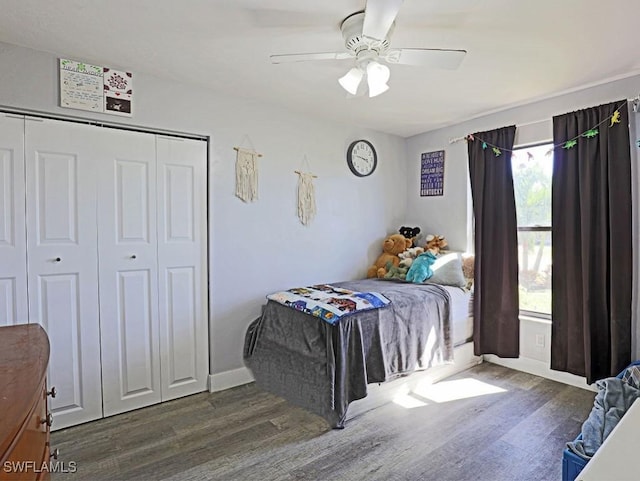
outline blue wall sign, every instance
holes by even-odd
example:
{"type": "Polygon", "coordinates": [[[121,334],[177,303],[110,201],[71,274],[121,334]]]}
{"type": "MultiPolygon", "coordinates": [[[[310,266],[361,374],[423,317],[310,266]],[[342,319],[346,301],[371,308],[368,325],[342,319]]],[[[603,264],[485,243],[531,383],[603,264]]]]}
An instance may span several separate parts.
{"type": "Polygon", "coordinates": [[[445,150],[421,153],[421,179],[420,196],[442,196],[444,184],[444,170],[445,150]]]}

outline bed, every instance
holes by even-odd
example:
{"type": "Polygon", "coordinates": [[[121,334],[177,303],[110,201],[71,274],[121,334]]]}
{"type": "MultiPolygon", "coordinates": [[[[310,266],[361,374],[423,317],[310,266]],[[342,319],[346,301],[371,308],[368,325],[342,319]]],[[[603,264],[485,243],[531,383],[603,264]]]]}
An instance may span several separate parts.
{"type": "Polygon", "coordinates": [[[273,301],[268,301],[261,316],[250,325],[245,336],[244,357],[246,365],[252,372],[258,386],[323,417],[334,428],[343,428],[347,419],[347,412],[350,404],[367,396],[372,383],[386,383],[416,371],[445,366],[462,369],[461,364],[473,364],[479,358],[467,359],[456,363],[454,352],[466,345],[465,353],[472,353],[470,341],[472,325],[469,310],[471,293],[464,289],[433,284],[415,284],[375,279],[339,282],[331,285],[361,292],[379,292],[391,300],[391,304],[384,308],[359,312],[344,317],[335,325],[273,301]]]}

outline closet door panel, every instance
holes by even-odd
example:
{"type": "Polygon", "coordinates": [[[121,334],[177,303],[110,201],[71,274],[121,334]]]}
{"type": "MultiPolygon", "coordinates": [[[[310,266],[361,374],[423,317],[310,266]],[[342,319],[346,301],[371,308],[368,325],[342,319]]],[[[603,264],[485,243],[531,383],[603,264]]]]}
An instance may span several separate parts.
{"type": "Polygon", "coordinates": [[[118,349],[123,360],[121,366],[122,386],[120,386],[121,394],[124,399],[153,392],[154,384],[153,374],[154,370],[154,321],[152,314],[150,293],[151,289],[151,274],[149,270],[118,271],[118,298],[117,302],[118,318],[118,333],[117,337],[120,343],[118,349]]]}
{"type": "Polygon", "coordinates": [[[37,243],[42,246],[49,245],[74,246],[78,245],[78,219],[77,215],[78,203],[78,159],[76,153],[40,151],[36,153],[34,174],[36,178],[36,195],[38,200],[35,212],[37,219],[37,243]]]}
{"type": "MultiPolygon", "coordinates": [[[[56,386],[57,393],[54,405],[54,412],[65,413],[83,409],[82,394],[83,381],[82,376],[82,347],[80,343],[82,336],[82,328],[78,310],[79,290],[78,274],[55,274],[38,276],[37,300],[40,323],[47,330],[53,354],[53,346],[65,346],[65,349],[57,349],[51,357],[49,368],[51,373],[55,373],[49,381],[50,385],[56,386]]],[[[55,425],[58,427],[58,418],[55,425]]]]}
{"type": "Polygon", "coordinates": [[[115,199],[117,203],[116,210],[116,217],[117,241],[119,245],[140,243],[145,244],[150,244],[150,226],[151,220],[149,211],[150,183],[150,162],[116,159],[115,163],[116,175],[116,186],[115,199]]]}
{"type": "Polygon", "coordinates": [[[165,311],[163,315],[163,365],[164,369],[163,376],[166,382],[164,399],[171,398],[171,389],[187,383],[194,383],[198,380],[197,371],[198,356],[197,345],[198,328],[195,269],[191,267],[178,267],[176,268],[166,268],[164,272],[165,278],[161,280],[166,298],[162,307],[165,311]]]}
{"type": "Polygon", "coordinates": [[[28,323],[26,248],[24,155],[24,119],[0,114],[0,326],[28,323]]]}
{"type": "Polygon", "coordinates": [[[206,390],[209,370],[208,353],[208,332],[206,258],[206,143],[202,141],[157,137],[158,166],[158,264],[160,272],[159,278],[160,332],[162,360],[162,398],[166,400],[206,390]]]}
{"type": "Polygon", "coordinates": [[[25,126],[25,149],[26,175],[29,314],[31,321],[40,323],[48,333],[51,346],[51,356],[48,375],[49,385],[54,386],[59,394],[50,400],[56,428],[66,427],[102,417],[98,296],[95,159],[94,152],[100,131],[97,127],[50,120],[32,120],[27,118],[25,126]]]}
{"type": "Polygon", "coordinates": [[[158,325],[158,296],[155,141],[153,135],[126,131],[106,130],[103,137],[98,171],[99,183],[99,216],[98,221],[100,261],[100,303],[104,406],[106,416],[161,402],[160,377],[160,353],[158,325]]]}

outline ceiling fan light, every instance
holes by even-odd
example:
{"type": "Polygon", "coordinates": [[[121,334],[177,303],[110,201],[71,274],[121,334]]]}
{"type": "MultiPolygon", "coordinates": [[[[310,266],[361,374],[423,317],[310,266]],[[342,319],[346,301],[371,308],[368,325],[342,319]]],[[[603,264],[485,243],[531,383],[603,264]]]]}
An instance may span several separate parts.
{"type": "Polygon", "coordinates": [[[369,82],[373,82],[377,84],[386,84],[390,77],[390,70],[387,66],[380,63],[376,61],[372,61],[367,64],[366,71],[369,82]]]}
{"type": "Polygon", "coordinates": [[[389,86],[385,83],[379,83],[373,82],[370,80],[368,81],[369,93],[369,97],[374,97],[381,94],[385,92],[389,89],[389,86]]]}
{"type": "Polygon", "coordinates": [[[360,68],[354,67],[348,71],[345,75],[338,80],[341,86],[348,92],[353,95],[356,95],[358,88],[363,77],[364,73],[360,68]]]}

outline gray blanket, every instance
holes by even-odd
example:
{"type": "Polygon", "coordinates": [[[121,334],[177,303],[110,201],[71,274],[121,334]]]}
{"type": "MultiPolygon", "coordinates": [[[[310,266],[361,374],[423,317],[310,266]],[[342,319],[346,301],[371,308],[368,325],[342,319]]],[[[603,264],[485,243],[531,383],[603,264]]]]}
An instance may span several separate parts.
{"type": "Polygon", "coordinates": [[[569,449],[583,458],[590,459],[595,453],[633,403],[640,395],[640,390],[617,378],[608,378],[595,382],[598,389],[591,413],[582,426],[581,438],[573,442],[566,443],[569,449]]]}
{"type": "Polygon", "coordinates": [[[349,402],[366,397],[368,383],[380,383],[413,371],[452,361],[453,351],[450,333],[450,301],[448,292],[438,285],[417,285],[374,279],[331,284],[341,287],[364,292],[380,292],[392,301],[386,308],[362,312],[342,318],[338,324],[333,326],[317,318],[271,301],[265,306],[262,316],[251,324],[246,333],[244,354],[245,362],[252,371],[259,386],[324,417],[332,427],[343,428],[349,402]]]}

